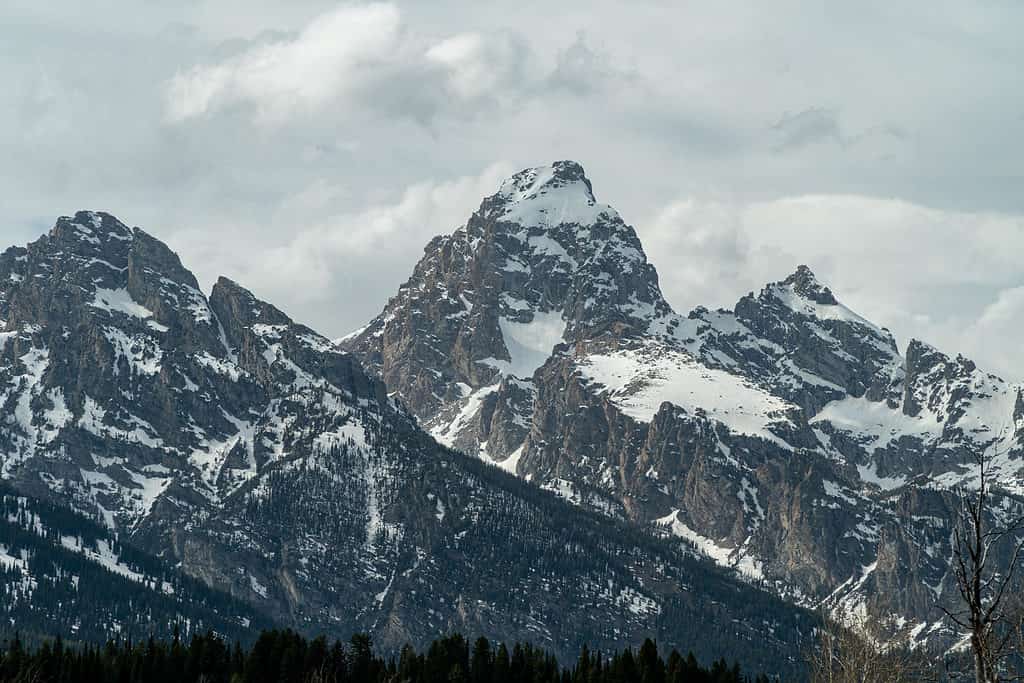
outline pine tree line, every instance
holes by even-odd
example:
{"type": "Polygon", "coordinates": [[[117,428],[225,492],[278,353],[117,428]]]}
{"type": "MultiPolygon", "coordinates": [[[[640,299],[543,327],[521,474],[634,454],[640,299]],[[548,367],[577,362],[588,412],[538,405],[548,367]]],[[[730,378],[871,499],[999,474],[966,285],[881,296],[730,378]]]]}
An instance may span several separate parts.
{"type": "Polygon", "coordinates": [[[0,681],[7,683],[507,683],[768,683],[770,679],[763,675],[753,678],[744,676],[738,665],[719,661],[706,668],[699,665],[692,653],[684,658],[676,649],[663,658],[654,642],[647,639],[638,650],[626,649],[609,656],[584,648],[573,666],[561,667],[552,654],[528,644],[517,643],[510,648],[481,637],[472,644],[460,634],[434,640],[422,654],[407,645],[397,657],[382,657],[374,653],[369,635],[357,634],[347,643],[330,643],[323,637],[308,639],[291,630],[263,631],[249,650],[236,643],[232,646],[212,633],[194,636],[186,643],[176,628],[172,640],[110,641],[104,646],[67,647],[59,638],[29,650],[18,637],[4,642],[0,657],[0,681]]]}

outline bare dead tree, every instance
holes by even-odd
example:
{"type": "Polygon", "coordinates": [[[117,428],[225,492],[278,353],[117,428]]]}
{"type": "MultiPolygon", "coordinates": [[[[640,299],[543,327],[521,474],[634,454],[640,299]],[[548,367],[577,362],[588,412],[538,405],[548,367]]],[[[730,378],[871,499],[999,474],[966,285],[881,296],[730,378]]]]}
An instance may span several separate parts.
{"type": "Polygon", "coordinates": [[[1024,612],[1021,608],[1021,599],[1019,595],[1015,602],[1013,622],[1010,628],[1009,638],[1014,642],[1008,655],[1008,671],[1013,671],[1012,675],[1007,676],[1006,681],[1024,681],[1024,612]]]}
{"type": "Polygon", "coordinates": [[[934,662],[925,652],[915,650],[908,634],[893,636],[893,625],[880,623],[864,615],[844,625],[825,618],[819,632],[818,645],[808,656],[811,683],[892,683],[917,682],[935,679],[934,662]]]}
{"type": "Polygon", "coordinates": [[[979,475],[977,491],[971,491],[962,487],[957,491],[958,509],[953,524],[953,571],[960,598],[959,609],[940,608],[948,619],[967,635],[974,665],[976,683],[996,683],[1007,680],[1004,663],[1015,651],[1020,654],[1015,637],[1018,632],[1008,597],[1012,592],[1024,548],[1024,538],[1019,537],[1024,529],[1024,514],[1005,522],[997,521],[998,513],[993,504],[993,487],[991,465],[994,455],[981,451],[975,455],[979,475]],[[1005,564],[997,561],[996,554],[1009,548],[1005,564]]]}
{"type": "Polygon", "coordinates": [[[38,683],[43,680],[43,674],[36,665],[32,665],[17,674],[15,678],[11,679],[11,683],[38,683]]]}
{"type": "Polygon", "coordinates": [[[336,677],[330,672],[326,663],[324,663],[316,670],[310,673],[306,678],[305,683],[326,683],[336,677]]]}

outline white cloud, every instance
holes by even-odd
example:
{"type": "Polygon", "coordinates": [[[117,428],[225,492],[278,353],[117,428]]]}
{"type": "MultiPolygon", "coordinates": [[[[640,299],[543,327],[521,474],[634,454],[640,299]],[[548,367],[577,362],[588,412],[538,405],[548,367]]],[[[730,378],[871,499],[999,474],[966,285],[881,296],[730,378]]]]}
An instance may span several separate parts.
{"type": "Polygon", "coordinates": [[[204,238],[201,231],[179,233],[174,242],[186,263],[193,264],[207,283],[223,273],[241,282],[250,284],[259,296],[272,301],[300,319],[324,319],[312,311],[322,311],[325,306],[336,312],[320,328],[326,333],[337,335],[375,316],[402,278],[408,277],[428,241],[437,234],[448,233],[463,224],[484,196],[495,193],[502,179],[515,170],[505,162],[491,165],[479,174],[445,181],[422,181],[409,186],[392,202],[380,202],[353,212],[343,211],[317,219],[345,194],[345,190],[319,182],[285,199],[271,220],[279,229],[255,236],[247,225],[219,231],[215,239],[204,238]]]}
{"type": "Polygon", "coordinates": [[[1021,315],[1024,310],[1024,285],[1004,290],[999,292],[995,300],[985,308],[978,321],[979,328],[997,329],[1016,324],[1021,320],[1021,315]]]}
{"type": "Polygon", "coordinates": [[[295,109],[316,107],[357,86],[361,80],[372,76],[382,63],[393,59],[399,45],[400,11],[392,4],[345,5],[316,17],[294,38],[255,46],[218,64],[197,66],[172,78],[167,89],[168,116],[174,121],[180,121],[237,103],[254,103],[266,116],[277,118],[295,109]]]}
{"type": "Polygon", "coordinates": [[[815,107],[794,114],[788,113],[770,127],[778,137],[775,149],[779,152],[821,143],[846,144],[838,119],[837,112],[821,108],[815,107]]]}
{"type": "Polygon", "coordinates": [[[1021,322],[1024,318],[1024,286],[1017,286],[1000,291],[989,305],[985,307],[978,319],[961,328],[958,333],[962,348],[971,349],[971,354],[981,362],[990,363],[991,367],[1016,380],[1024,380],[1024,358],[1019,341],[1021,336],[1021,322]]]}
{"type": "Polygon", "coordinates": [[[454,95],[465,100],[470,100],[502,91],[509,94],[517,89],[524,76],[523,72],[529,49],[521,39],[509,32],[498,32],[488,35],[473,32],[460,34],[441,41],[428,49],[425,56],[427,60],[442,67],[446,73],[447,86],[454,95]]]}
{"type": "Polygon", "coordinates": [[[735,294],[756,283],[754,274],[749,273],[749,256],[742,229],[742,216],[732,205],[686,199],[670,203],[659,212],[651,223],[638,228],[645,249],[658,268],[662,289],[673,304],[685,311],[698,305],[719,307],[731,304],[735,294]]]}
{"type": "Polygon", "coordinates": [[[509,31],[460,33],[423,48],[426,40],[406,25],[399,9],[393,4],[380,3],[365,5],[345,5],[317,16],[294,37],[260,42],[213,64],[198,65],[171,78],[164,89],[168,120],[177,123],[240,105],[253,107],[260,122],[280,124],[295,114],[313,115],[328,110],[339,113],[339,104],[384,111],[424,122],[447,103],[513,97],[523,83],[530,50],[524,40],[509,31]]]}

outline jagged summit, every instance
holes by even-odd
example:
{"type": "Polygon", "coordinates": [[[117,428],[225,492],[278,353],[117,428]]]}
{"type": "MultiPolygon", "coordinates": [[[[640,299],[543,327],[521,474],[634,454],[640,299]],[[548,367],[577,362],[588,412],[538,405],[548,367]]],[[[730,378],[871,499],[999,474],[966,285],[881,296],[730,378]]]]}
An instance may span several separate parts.
{"type": "Polygon", "coordinates": [[[72,216],[63,216],[59,217],[50,233],[51,237],[59,239],[66,238],[78,239],[94,245],[99,246],[99,240],[105,242],[111,238],[122,240],[130,240],[133,236],[134,230],[109,213],[98,211],[83,211],[78,211],[72,216]]]}
{"type": "Polygon", "coordinates": [[[764,309],[774,309],[779,304],[804,318],[825,321],[827,325],[851,325],[868,330],[871,335],[880,339],[884,345],[895,352],[896,346],[891,333],[855,312],[840,301],[829,286],[821,282],[808,266],[800,265],[796,271],[781,281],[766,285],[756,298],[750,295],[737,304],[736,311],[752,314],[751,305],[764,309]]]}
{"type": "Polygon", "coordinates": [[[86,210],[80,210],[75,212],[73,216],[61,216],[57,218],[56,225],[73,224],[87,224],[91,229],[103,232],[128,233],[133,232],[133,228],[129,227],[114,215],[106,211],[86,210]]]}
{"type": "Polygon", "coordinates": [[[590,180],[586,176],[583,167],[575,161],[556,161],[550,165],[525,169],[504,180],[497,195],[513,200],[523,200],[535,198],[550,191],[569,186],[576,186],[584,191],[583,198],[591,203],[595,201],[590,180]]]}
{"type": "Polygon", "coordinates": [[[820,304],[829,305],[836,305],[838,302],[829,287],[822,285],[809,267],[801,264],[794,273],[782,281],[781,285],[793,287],[793,291],[805,298],[820,304]]]}
{"type": "Polygon", "coordinates": [[[767,284],[762,290],[762,295],[766,294],[777,297],[790,300],[797,299],[814,304],[829,307],[841,305],[830,287],[822,283],[808,265],[800,265],[794,272],[781,281],[767,284]]]}
{"type": "Polygon", "coordinates": [[[501,222],[529,228],[556,228],[563,225],[572,225],[584,228],[604,218],[608,220],[619,220],[617,212],[611,207],[597,202],[593,193],[592,185],[581,165],[572,161],[557,161],[550,165],[524,169],[504,181],[496,194],[484,200],[481,209],[488,217],[501,222]]]}
{"type": "Polygon", "coordinates": [[[217,278],[211,291],[210,299],[225,299],[232,300],[237,306],[250,308],[244,317],[263,318],[258,321],[267,324],[287,324],[293,322],[288,315],[269,302],[261,299],[250,289],[237,281],[222,275],[217,278]],[[272,319],[279,322],[271,322],[272,319]]]}

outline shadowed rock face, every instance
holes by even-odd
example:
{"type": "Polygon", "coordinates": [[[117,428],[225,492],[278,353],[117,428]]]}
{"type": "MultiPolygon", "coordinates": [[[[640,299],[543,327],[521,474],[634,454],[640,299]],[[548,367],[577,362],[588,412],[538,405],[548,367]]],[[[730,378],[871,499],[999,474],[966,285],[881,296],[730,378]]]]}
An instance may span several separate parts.
{"type": "MultiPolygon", "coordinates": [[[[753,668],[766,666],[776,651],[798,652],[810,625],[806,615],[702,561],[685,544],[646,534],[575,508],[527,483],[439,445],[419,428],[414,417],[359,360],[230,280],[219,279],[208,297],[173,252],[153,237],[106,214],[86,212],[59,219],[52,231],[27,247],[0,254],[0,473],[17,490],[88,515],[130,543],[254,607],[270,621],[345,638],[355,631],[370,631],[384,648],[427,642],[453,629],[504,640],[528,640],[572,657],[582,645],[620,647],[650,636],[680,648],[701,647],[705,656],[743,655],[753,668]]],[[[423,333],[386,338],[412,356],[387,372],[412,379],[400,395],[432,397],[440,387],[420,356],[449,342],[466,348],[445,352],[443,371],[466,385],[451,384],[450,400],[494,381],[474,414],[496,449],[512,451],[529,438],[537,385],[502,370],[530,362],[531,337],[508,349],[503,332],[539,320],[556,321],[581,306],[569,339],[611,334],[642,323],[631,302],[644,301],[667,312],[630,229],[594,200],[578,166],[564,163],[543,179],[522,174],[505,186],[478,218],[471,236],[437,245],[434,262],[419,267],[432,295],[407,286],[399,297],[426,307],[394,317],[394,323],[423,333]],[[542,231],[513,232],[513,196],[547,196],[547,212],[572,208],[560,193],[581,197],[600,221],[600,240],[585,240],[567,231],[558,242],[537,241],[542,231]],[[467,258],[470,243],[488,241],[494,251],[536,241],[532,264],[551,275],[550,288],[537,290],[519,275],[467,258]],[[601,246],[614,238],[637,266],[608,288],[598,288],[564,264],[604,258],[601,246]],[[475,292],[452,289],[448,300],[432,294],[468,270],[479,274],[475,292]],[[518,300],[505,295],[504,277],[518,283],[518,300]],[[429,319],[434,333],[418,327],[429,319]]]]}
{"type": "Polygon", "coordinates": [[[645,525],[656,524],[695,543],[716,560],[806,605],[826,601],[841,611],[865,606],[871,613],[903,615],[921,638],[942,636],[933,603],[954,593],[947,569],[951,487],[970,483],[974,453],[989,453],[1006,494],[1024,494],[1021,389],[913,339],[902,354],[891,334],[845,307],[807,266],[742,298],[732,310],[696,309],[684,317],[671,311],[635,233],[611,207],[599,203],[579,164],[558,162],[513,175],[453,234],[432,239],[409,280],[366,328],[338,342],[376,372],[436,438],[603,514],[645,525]],[[900,572],[904,562],[914,562],[914,571],[900,572]]]}

